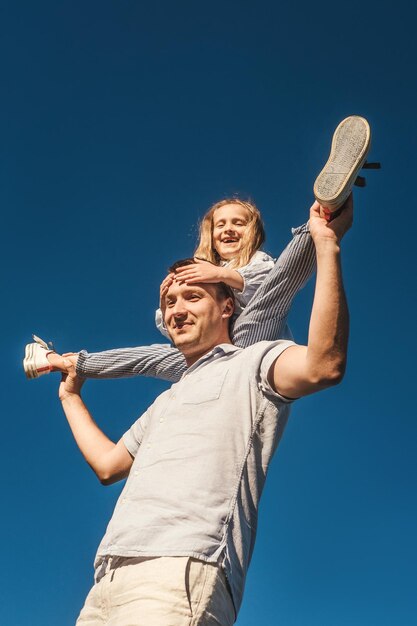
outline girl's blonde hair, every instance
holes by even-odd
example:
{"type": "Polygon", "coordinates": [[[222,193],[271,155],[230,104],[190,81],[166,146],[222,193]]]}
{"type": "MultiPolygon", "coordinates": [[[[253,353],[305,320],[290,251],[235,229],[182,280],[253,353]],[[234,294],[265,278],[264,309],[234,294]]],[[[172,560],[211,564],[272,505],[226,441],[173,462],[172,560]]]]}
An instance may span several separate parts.
{"type": "Polygon", "coordinates": [[[214,214],[217,209],[229,204],[235,204],[244,207],[249,213],[249,220],[242,241],[242,246],[240,251],[236,257],[231,261],[229,267],[235,269],[247,265],[254,253],[258,250],[265,240],[265,232],[260,212],[254,203],[236,198],[227,198],[212,205],[200,222],[199,231],[199,242],[194,254],[194,256],[211,262],[216,265],[220,265],[222,259],[213,246],[213,234],[214,214]]]}

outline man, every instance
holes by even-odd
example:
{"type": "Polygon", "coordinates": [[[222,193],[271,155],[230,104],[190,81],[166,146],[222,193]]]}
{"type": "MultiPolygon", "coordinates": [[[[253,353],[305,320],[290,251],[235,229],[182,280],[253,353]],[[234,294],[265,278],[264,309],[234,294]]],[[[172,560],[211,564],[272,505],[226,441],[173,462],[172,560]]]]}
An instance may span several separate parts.
{"type": "Polygon", "coordinates": [[[171,279],[165,282],[162,301],[166,326],[174,343],[184,355],[188,368],[182,379],[162,395],[116,444],[110,441],[94,422],[80,396],[82,382],[69,361],[70,373],[63,377],[59,393],[65,413],[80,450],[104,485],[129,477],[98,550],[96,561],[96,580],[78,620],[78,626],[105,624],[132,626],[231,625],[235,619],[241,603],[245,579],[255,540],[258,506],[269,463],[284,429],[292,400],[338,383],[342,379],[346,362],[348,331],[348,312],[341,278],[340,241],[352,222],[352,200],[350,196],[342,213],[330,223],[323,218],[317,201],[310,211],[310,231],[316,248],[317,278],[307,346],[297,345],[290,341],[262,342],[243,350],[232,346],[227,325],[233,312],[233,298],[223,284],[190,285],[171,279]]]}

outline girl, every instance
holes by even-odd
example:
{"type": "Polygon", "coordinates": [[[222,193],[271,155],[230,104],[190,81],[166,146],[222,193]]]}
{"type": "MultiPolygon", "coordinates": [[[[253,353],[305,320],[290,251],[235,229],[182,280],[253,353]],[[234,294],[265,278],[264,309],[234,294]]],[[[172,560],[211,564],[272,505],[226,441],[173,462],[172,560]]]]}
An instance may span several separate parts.
{"type": "MultiPolygon", "coordinates": [[[[287,316],[294,297],[312,274],[315,264],[315,249],[306,224],[293,231],[294,237],[276,262],[260,248],[266,238],[260,213],[254,203],[236,198],[229,198],[214,204],[204,216],[200,226],[199,243],[195,252],[195,263],[176,270],[175,279],[191,284],[201,282],[223,282],[233,288],[236,299],[235,319],[231,329],[231,338],[234,344],[240,347],[246,347],[262,340],[274,340],[291,336],[287,323],[287,316]]],[[[143,347],[125,348],[90,354],[83,350],[78,354],[64,355],[72,360],[79,375],[88,378],[113,378],[146,375],[177,382],[187,367],[181,353],[173,347],[160,344],[143,347]]],[[[66,371],[64,358],[53,351],[39,338],[34,337],[36,342],[27,346],[24,367],[27,377],[32,378],[54,370],[66,371]]],[[[156,323],[161,332],[166,335],[161,312],[156,312],[156,323]]]]}

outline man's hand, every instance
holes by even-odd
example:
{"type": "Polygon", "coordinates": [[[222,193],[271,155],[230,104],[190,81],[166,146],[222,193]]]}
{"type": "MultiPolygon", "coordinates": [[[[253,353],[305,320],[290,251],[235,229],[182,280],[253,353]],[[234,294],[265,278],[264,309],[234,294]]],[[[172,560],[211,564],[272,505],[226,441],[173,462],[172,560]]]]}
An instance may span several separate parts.
{"type": "Polygon", "coordinates": [[[63,373],[61,381],[59,388],[59,398],[61,402],[75,396],[80,396],[81,389],[84,382],[84,379],[79,378],[76,373],[74,364],[68,359],[64,359],[64,363],[68,373],[63,373]]]}
{"type": "Polygon", "coordinates": [[[334,241],[337,245],[352,225],[353,221],[353,197],[351,193],[342,208],[341,213],[335,218],[329,221],[328,209],[322,208],[316,200],[310,210],[310,221],[309,219],[310,232],[316,246],[323,240],[334,241]]]}

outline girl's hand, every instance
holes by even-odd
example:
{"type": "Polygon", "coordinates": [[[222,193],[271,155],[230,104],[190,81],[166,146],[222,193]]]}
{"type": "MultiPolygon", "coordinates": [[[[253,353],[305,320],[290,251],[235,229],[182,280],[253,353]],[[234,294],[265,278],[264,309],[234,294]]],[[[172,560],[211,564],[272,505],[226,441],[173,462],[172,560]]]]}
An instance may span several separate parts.
{"type": "Polygon", "coordinates": [[[175,274],[171,273],[163,280],[160,286],[160,307],[162,311],[164,310],[165,302],[165,297],[167,293],[175,278],[175,274]]]}
{"type": "Polygon", "coordinates": [[[175,280],[181,283],[183,282],[187,284],[202,283],[213,283],[222,282],[223,280],[224,269],[207,261],[201,260],[196,258],[194,264],[181,267],[178,268],[175,273],[175,280]]]}

